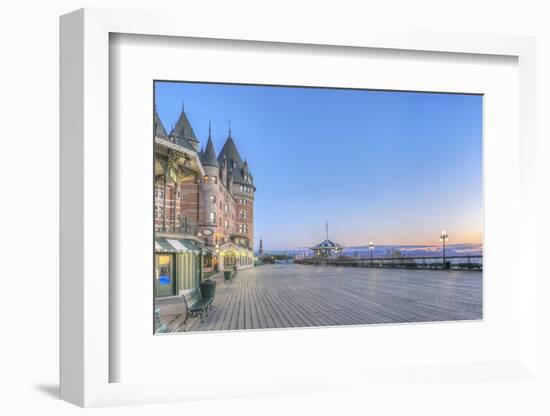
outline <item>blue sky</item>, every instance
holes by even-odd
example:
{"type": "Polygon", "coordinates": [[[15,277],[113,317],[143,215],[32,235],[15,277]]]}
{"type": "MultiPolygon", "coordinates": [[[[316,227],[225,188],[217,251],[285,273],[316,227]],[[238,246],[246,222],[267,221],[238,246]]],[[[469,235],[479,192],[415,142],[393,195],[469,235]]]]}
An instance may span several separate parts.
{"type": "Polygon", "coordinates": [[[239,85],[157,82],[155,91],[158,113],[167,130],[174,124],[184,103],[186,112],[200,142],[205,145],[211,119],[214,145],[218,153],[227,137],[228,119],[231,118],[232,134],[242,157],[248,161],[257,187],[255,207],[255,249],[261,236],[267,249],[283,249],[313,245],[324,239],[327,220],[331,239],[345,245],[361,245],[373,241],[379,244],[436,244],[442,228],[449,232],[449,243],[480,243],[482,238],[482,96],[473,95],[239,85]]]}

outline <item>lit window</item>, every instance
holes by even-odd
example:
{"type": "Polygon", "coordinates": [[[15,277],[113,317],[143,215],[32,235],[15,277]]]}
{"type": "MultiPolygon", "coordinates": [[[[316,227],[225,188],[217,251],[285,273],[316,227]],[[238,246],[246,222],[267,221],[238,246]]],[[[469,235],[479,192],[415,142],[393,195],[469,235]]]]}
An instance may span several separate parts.
{"type": "Polygon", "coordinates": [[[209,182],[209,178],[208,175],[205,175],[204,178],[204,183],[208,183],[209,182]]]}
{"type": "Polygon", "coordinates": [[[212,212],[211,210],[209,218],[210,219],[210,223],[215,223],[216,221],[216,214],[213,210],[212,212]]]}
{"type": "Polygon", "coordinates": [[[217,183],[217,178],[216,176],[212,176],[211,178],[211,182],[215,184],[217,183]]]}
{"type": "Polygon", "coordinates": [[[214,195],[210,195],[210,199],[211,203],[216,203],[216,196],[214,195]]]}
{"type": "Polygon", "coordinates": [[[225,229],[229,229],[229,221],[226,219],[224,223],[225,227],[225,229]]]}
{"type": "Polygon", "coordinates": [[[242,219],[246,219],[247,217],[247,211],[245,210],[241,210],[240,212],[240,216],[242,219]]]}
{"type": "Polygon", "coordinates": [[[228,207],[227,203],[224,207],[224,212],[227,213],[228,213],[228,207]]]}

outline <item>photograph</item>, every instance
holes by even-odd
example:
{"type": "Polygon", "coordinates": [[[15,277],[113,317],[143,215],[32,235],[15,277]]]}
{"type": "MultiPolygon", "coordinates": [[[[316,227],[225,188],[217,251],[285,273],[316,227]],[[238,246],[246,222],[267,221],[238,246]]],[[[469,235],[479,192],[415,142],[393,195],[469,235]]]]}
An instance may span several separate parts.
{"type": "Polygon", "coordinates": [[[359,325],[483,320],[483,94],[473,94],[298,86],[240,84],[155,80],[153,118],[154,175],[151,196],[154,209],[153,285],[155,334],[190,333],[200,331],[221,331],[333,327],[359,325]]]}

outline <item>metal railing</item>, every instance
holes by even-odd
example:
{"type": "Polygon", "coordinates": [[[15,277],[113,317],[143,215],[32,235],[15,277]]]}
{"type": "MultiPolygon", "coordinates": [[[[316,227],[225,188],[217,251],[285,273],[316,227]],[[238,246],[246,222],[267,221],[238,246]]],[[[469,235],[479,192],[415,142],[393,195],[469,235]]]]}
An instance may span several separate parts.
{"type": "Polygon", "coordinates": [[[323,265],[353,267],[397,268],[412,269],[442,269],[463,270],[482,271],[483,267],[483,255],[469,255],[467,256],[446,256],[445,263],[442,257],[399,257],[353,258],[309,257],[296,258],[294,262],[298,264],[315,265],[323,265]]]}
{"type": "Polygon", "coordinates": [[[175,224],[166,224],[166,226],[161,225],[157,227],[157,232],[175,233],[182,233],[187,234],[196,235],[198,230],[197,228],[197,224],[192,220],[188,217],[184,215],[178,215],[175,224]]]}

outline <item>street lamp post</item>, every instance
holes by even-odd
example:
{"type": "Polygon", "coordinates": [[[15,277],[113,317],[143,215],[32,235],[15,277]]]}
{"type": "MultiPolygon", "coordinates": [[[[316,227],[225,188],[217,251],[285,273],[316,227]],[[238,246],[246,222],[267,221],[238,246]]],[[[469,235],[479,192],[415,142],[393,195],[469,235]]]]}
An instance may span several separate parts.
{"type": "Polygon", "coordinates": [[[447,268],[446,259],[446,241],[447,241],[449,236],[448,236],[447,232],[443,230],[440,235],[440,240],[443,244],[443,262],[444,268],[447,268]]]}
{"type": "Polygon", "coordinates": [[[370,259],[370,264],[372,268],[373,262],[373,253],[374,245],[372,241],[370,242],[369,243],[370,259]]]}

